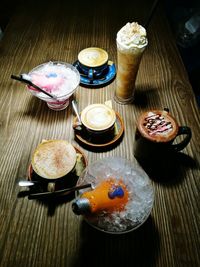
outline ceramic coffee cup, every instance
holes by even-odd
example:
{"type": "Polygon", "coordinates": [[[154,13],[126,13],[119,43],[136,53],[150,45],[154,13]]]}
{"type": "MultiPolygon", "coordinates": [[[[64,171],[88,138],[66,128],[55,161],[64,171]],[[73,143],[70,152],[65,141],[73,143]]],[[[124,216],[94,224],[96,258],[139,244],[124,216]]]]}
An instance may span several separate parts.
{"type": "Polygon", "coordinates": [[[114,134],[114,128],[116,120],[116,114],[114,110],[110,107],[108,105],[102,104],[91,104],[86,107],[86,108],[82,110],[80,118],[81,120],[81,128],[79,122],[75,123],[74,123],[73,127],[75,130],[82,131],[83,134],[94,138],[95,139],[100,139],[106,137],[109,133],[109,136],[113,136],[111,135],[114,134]]]}
{"type": "Polygon", "coordinates": [[[80,69],[83,74],[87,76],[91,80],[100,78],[102,76],[107,72],[108,68],[108,53],[104,50],[100,48],[96,47],[91,47],[84,49],[78,53],[78,64],[80,69]]]}
{"type": "Polygon", "coordinates": [[[66,185],[70,185],[71,181],[67,181],[67,175],[72,172],[75,167],[77,159],[77,154],[75,149],[72,144],[71,144],[65,140],[45,140],[37,146],[33,154],[29,171],[31,178],[40,182],[46,187],[47,191],[53,191],[57,190],[57,187],[61,188],[66,185]]]}
{"type": "Polygon", "coordinates": [[[137,127],[135,135],[134,150],[134,154],[137,159],[141,162],[149,164],[149,165],[163,161],[163,163],[167,163],[166,162],[174,152],[178,152],[182,150],[187,146],[190,141],[192,135],[191,130],[188,126],[179,126],[177,122],[173,116],[169,112],[167,108],[163,110],[151,110],[143,113],[139,118],[137,123],[137,127]],[[177,142],[177,137],[181,135],[183,139],[179,142],[177,142]]]}

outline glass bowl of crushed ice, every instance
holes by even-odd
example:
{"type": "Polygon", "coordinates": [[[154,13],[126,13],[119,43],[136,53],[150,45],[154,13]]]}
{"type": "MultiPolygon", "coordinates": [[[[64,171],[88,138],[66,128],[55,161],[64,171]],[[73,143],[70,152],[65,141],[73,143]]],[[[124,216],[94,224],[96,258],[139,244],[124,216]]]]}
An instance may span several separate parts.
{"type": "Polygon", "coordinates": [[[146,221],[150,214],[153,206],[154,198],[154,192],[151,181],[148,176],[135,160],[135,162],[131,162],[126,159],[119,157],[107,157],[91,163],[93,164],[88,165],[79,178],[77,184],[79,185],[87,183],[91,183],[91,188],[84,189],[77,192],[76,197],[72,204],[72,209],[75,214],[81,215],[88,224],[101,231],[112,234],[123,234],[134,230],[141,226],[146,221]]]}
{"type": "Polygon", "coordinates": [[[76,68],[72,65],[64,62],[58,61],[50,62],[44,63],[34,68],[27,74],[23,74],[23,78],[31,81],[35,85],[41,88],[44,92],[38,90],[34,87],[28,85],[28,90],[35,96],[41,99],[46,102],[49,108],[55,110],[62,110],[66,108],[69,104],[69,100],[70,96],[74,93],[78,86],[80,82],[80,75],[76,68]]]}

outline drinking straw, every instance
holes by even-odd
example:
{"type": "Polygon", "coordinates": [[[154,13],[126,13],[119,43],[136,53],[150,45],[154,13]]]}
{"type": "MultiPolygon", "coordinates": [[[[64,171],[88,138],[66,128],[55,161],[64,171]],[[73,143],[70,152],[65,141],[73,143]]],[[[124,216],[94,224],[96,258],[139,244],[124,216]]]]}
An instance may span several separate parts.
{"type": "Polygon", "coordinates": [[[19,77],[15,75],[11,75],[11,78],[24,83],[28,84],[28,85],[33,87],[37,90],[45,94],[54,99],[58,98],[57,97],[47,92],[38,86],[33,83],[29,80],[22,77],[22,75],[19,76],[21,77],[19,77]]]}
{"type": "Polygon", "coordinates": [[[147,28],[148,28],[150,22],[154,14],[156,9],[159,2],[159,0],[155,0],[153,3],[152,8],[151,6],[150,12],[149,12],[145,22],[144,23],[144,27],[147,28]]]}

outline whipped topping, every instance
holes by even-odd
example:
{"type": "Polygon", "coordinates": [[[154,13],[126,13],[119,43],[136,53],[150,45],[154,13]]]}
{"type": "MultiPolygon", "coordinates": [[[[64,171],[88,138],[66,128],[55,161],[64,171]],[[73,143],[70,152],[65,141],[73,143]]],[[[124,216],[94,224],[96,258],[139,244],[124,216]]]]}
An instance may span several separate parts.
{"type": "Polygon", "coordinates": [[[148,43],[147,37],[146,36],[146,32],[145,28],[140,25],[136,22],[132,22],[132,23],[129,22],[119,30],[117,34],[117,44],[119,49],[123,50],[125,49],[126,50],[138,48],[144,48],[148,43]]]}

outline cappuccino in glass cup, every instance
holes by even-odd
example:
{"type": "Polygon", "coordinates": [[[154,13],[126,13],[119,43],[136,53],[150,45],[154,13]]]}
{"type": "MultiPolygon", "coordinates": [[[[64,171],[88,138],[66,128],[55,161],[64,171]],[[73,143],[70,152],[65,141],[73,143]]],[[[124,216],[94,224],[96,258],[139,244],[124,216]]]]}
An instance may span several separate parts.
{"type": "Polygon", "coordinates": [[[140,63],[143,53],[148,43],[147,37],[146,36],[146,32],[145,28],[140,25],[136,22],[128,23],[118,31],[117,36],[117,61],[118,59],[117,68],[117,76],[116,83],[115,98],[116,102],[122,104],[126,104],[132,102],[134,97],[135,83],[140,63]]]}

